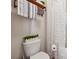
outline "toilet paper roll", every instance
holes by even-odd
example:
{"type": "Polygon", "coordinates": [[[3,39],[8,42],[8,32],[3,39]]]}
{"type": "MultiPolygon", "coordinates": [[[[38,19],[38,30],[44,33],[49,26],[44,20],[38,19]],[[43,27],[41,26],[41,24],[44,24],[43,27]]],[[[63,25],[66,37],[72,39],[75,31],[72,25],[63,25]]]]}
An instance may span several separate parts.
{"type": "Polygon", "coordinates": [[[57,48],[55,44],[53,44],[52,47],[52,51],[57,51],[57,48]]]}

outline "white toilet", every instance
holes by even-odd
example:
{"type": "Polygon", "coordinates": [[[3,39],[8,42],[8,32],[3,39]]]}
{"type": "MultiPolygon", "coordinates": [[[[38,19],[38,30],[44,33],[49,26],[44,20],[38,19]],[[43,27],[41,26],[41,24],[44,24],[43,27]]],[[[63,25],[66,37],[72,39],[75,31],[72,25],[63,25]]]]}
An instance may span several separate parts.
{"type": "Polygon", "coordinates": [[[40,51],[40,39],[34,39],[36,40],[25,42],[23,43],[24,47],[24,50],[27,57],[30,57],[30,59],[50,59],[49,55],[47,53],[40,51]]]}

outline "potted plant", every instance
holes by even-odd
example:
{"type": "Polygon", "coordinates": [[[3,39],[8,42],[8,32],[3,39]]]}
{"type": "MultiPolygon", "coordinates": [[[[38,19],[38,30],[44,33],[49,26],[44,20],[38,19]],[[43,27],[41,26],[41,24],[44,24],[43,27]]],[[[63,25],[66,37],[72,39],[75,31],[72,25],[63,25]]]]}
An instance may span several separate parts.
{"type": "Polygon", "coordinates": [[[35,38],[39,36],[38,34],[34,35],[28,35],[23,37],[23,41],[25,42],[27,40],[33,40],[33,38],[35,38]]]}

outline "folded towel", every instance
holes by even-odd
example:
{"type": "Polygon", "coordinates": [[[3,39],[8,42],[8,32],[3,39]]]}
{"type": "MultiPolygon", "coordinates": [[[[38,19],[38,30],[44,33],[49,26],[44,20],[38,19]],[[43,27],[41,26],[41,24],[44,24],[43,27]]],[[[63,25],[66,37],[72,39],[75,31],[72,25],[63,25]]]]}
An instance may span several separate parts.
{"type": "Polygon", "coordinates": [[[25,0],[18,0],[18,15],[26,17],[28,17],[28,2],[25,0]]]}
{"type": "Polygon", "coordinates": [[[23,16],[28,18],[28,17],[32,19],[33,18],[35,18],[36,10],[35,4],[34,6],[31,2],[30,4],[27,0],[18,0],[18,15],[23,16]]]}

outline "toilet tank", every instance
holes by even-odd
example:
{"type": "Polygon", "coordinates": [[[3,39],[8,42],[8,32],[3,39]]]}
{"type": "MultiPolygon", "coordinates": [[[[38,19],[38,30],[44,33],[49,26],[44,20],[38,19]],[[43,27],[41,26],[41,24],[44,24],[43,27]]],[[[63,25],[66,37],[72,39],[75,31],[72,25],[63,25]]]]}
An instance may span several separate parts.
{"type": "Polygon", "coordinates": [[[40,39],[34,39],[36,40],[33,39],[32,41],[26,42],[23,43],[24,47],[24,50],[27,57],[31,56],[39,52],[40,50],[40,39]]]}

